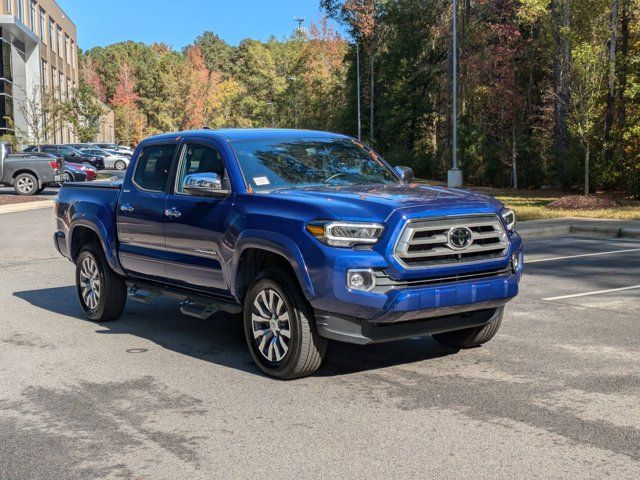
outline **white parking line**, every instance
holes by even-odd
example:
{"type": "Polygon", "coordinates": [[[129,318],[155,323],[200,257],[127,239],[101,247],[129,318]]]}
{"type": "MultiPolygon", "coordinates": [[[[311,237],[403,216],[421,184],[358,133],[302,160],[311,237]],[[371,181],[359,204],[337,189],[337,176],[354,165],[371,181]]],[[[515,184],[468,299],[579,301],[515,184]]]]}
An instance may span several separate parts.
{"type": "Polygon", "coordinates": [[[620,253],[639,252],[640,248],[635,248],[633,249],[628,249],[609,251],[593,253],[566,256],[546,258],[541,259],[527,260],[523,263],[527,264],[546,262],[558,260],[586,257],[606,255],[620,253]]]}
{"type": "Polygon", "coordinates": [[[611,289],[595,291],[576,294],[544,298],[541,300],[550,301],[587,296],[617,292],[638,289],[640,289],[640,285],[631,286],[611,289]]]}

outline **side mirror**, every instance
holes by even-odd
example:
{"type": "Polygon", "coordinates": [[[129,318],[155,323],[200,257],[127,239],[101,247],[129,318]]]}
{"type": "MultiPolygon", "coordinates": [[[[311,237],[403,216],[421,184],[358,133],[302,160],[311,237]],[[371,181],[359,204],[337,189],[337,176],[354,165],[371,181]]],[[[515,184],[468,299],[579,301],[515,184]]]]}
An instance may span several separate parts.
{"type": "Polygon", "coordinates": [[[397,174],[398,174],[403,181],[408,182],[414,179],[414,173],[411,167],[403,166],[398,166],[394,167],[394,169],[397,174]]]}
{"type": "Polygon", "coordinates": [[[213,172],[202,173],[190,174],[185,177],[183,189],[185,193],[196,196],[209,196],[216,197],[225,196],[231,193],[227,190],[222,188],[222,180],[221,176],[213,172]]]}

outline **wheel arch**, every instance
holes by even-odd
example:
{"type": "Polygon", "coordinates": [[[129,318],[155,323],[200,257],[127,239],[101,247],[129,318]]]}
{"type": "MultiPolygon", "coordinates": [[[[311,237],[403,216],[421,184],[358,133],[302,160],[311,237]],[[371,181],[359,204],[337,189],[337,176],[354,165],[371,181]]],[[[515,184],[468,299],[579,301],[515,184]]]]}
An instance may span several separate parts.
{"type": "Polygon", "coordinates": [[[269,239],[268,238],[245,238],[237,244],[232,265],[230,286],[232,294],[238,301],[242,302],[249,286],[257,274],[267,268],[276,267],[293,274],[297,280],[305,296],[309,300],[315,297],[315,292],[303,258],[296,245],[288,245],[269,239]]]}
{"type": "Polygon", "coordinates": [[[114,254],[115,250],[115,246],[108,241],[109,237],[107,230],[102,223],[96,218],[89,219],[87,215],[83,215],[83,218],[75,219],[72,224],[68,237],[68,250],[70,259],[75,262],[80,251],[83,245],[92,242],[97,242],[104,254],[110,267],[119,274],[124,274],[118,258],[114,254]]]}

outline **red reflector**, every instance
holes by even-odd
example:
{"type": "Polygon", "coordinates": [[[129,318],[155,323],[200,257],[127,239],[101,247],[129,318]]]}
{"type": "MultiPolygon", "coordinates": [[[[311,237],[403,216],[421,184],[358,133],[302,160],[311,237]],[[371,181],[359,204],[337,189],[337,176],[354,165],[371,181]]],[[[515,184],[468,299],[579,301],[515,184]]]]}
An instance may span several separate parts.
{"type": "Polygon", "coordinates": [[[58,162],[56,161],[50,161],[49,163],[51,167],[53,170],[57,170],[58,168],[58,162]]]}

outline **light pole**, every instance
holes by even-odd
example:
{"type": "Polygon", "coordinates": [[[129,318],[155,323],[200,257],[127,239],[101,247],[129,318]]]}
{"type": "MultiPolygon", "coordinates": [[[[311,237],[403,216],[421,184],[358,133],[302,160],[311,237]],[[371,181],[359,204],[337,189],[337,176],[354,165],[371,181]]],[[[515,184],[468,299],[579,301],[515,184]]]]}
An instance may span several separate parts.
{"type": "Polygon", "coordinates": [[[448,186],[452,188],[462,187],[463,181],[462,171],[458,167],[458,127],[457,104],[458,77],[457,50],[457,0],[453,0],[452,31],[452,77],[453,90],[452,101],[452,134],[453,138],[452,155],[452,169],[448,171],[448,186]]]}
{"type": "Polygon", "coordinates": [[[357,97],[357,134],[358,140],[361,140],[361,97],[360,74],[360,51],[359,42],[356,37],[356,73],[357,79],[356,83],[357,97]]]}

